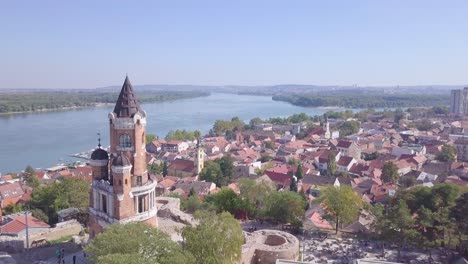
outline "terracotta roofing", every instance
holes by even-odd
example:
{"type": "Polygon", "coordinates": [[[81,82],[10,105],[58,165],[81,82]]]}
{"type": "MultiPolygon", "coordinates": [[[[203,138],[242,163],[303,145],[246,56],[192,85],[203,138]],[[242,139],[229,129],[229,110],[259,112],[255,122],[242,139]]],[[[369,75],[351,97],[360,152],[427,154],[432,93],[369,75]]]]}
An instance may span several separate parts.
{"type": "Polygon", "coordinates": [[[92,152],[91,157],[92,160],[108,160],[108,155],[107,151],[104,150],[100,148],[98,148],[92,152]]]}
{"type": "Polygon", "coordinates": [[[112,166],[127,166],[131,165],[131,163],[129,159],[124,155],[120,154],[117,154],[119,155],[115,157],[112,162],[112,166]]]}
{"type": "Polygon", "coordinates": [[[342,166],[347,166],[351,163],[353,159],[352,157],[343,156],[338,160],[337,165],[342,166]]]}
{"type": "Polygon", "coordinates": [[[337,147],[342,148],[349,148],[351,146],[352,142],[348,141],[340,140],[337,145],[337,147]]]}
{"type": "MultiPolygon", "coordinates": [[[[26,229],[26,225],[25,216],[23,215],[7,215],[9,216],[5,216],[6,223],[5,224],[1,226],[1,231],[2,233],[13,234],[17,234],[22,231],[26,229]]],[[[45,223],[30,215],[28,215],[28,227],[31,228],[46,228],[50,227],[49,225],[45,223]]]]}
{"type": "Polygon", "coordinates": [[[195,165],[193,161],[191,160],[180,159],[176,159],[169,165],[168,169],[182,171],[188,172],[192,172],[195,167],[195,165]]]}
{"type": "Polygon", "coordinates": [[[24,195],[24,192],[19,182],[15,182],[13,183],[2,185],[0,185],[0,195],[2,199],[6,199],[11,198],[18,197],[18,198],[24,195]]]}
{"type": "Polygon", "coordinates": [[[265,174],[274,182],[278,185],[280,185],[283,187],[289,187],[289,186],[291,182],[292,176],[288,175],[288,174],[266,171],[265,174]]]}
{"type": "Polygon", "coordinates": [[[137,99],[134,93],[133,88],[129,80],[128,75],[125,80],[120,93],[113,112],[119,117],[132,117],[138,112],[143,112],[141,109],[137,99]]]}

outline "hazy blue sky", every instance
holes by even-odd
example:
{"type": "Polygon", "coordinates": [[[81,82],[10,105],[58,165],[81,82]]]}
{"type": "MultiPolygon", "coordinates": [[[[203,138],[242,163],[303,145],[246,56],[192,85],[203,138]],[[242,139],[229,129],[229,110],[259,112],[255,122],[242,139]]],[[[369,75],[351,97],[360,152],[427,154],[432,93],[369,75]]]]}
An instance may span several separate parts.
{"type": "Polygon", "coordinates": [[[421,0],[381,1],[375,0],[269,1],[205,1],[201,0],[185,1],[25,1],[2,1],[0,11],[0,88],[88,88],[121,84],[127,71],[134,84],[221,84],[260,85],[296,83],[300,84],[377,85],[455,84],[468,83],[468,1],[437,1],[421,0]]]}

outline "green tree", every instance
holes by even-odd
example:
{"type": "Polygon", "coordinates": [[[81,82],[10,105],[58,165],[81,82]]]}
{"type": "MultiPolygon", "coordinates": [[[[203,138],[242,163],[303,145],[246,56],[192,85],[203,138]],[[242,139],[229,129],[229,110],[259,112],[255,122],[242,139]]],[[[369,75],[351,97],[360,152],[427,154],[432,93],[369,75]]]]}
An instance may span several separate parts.
{"type": "Polygon", "coordinates": [[[229,154],[227,154],[222,157],[222,158],[215,160],[219,165],[223,176],[229,180],[232,178],[234,169],[233,160],[232,156],[229,154]]]}
{"type": "Polygon", "coordinates": [[[220,165],[217,162],[213,161],[209,161],[205,162],[204,167],[200,173],[200,179],[209,182],[213,182],[219,187],[224,186],[226,185],[226,181],[222,173],[220,165]]]}
{"type": "Polygon", "coordinates": [[[201,131],[199,130],[195,130],[193,133],[193,134],[195,138],[195,139],[199,140],[201,137],[201,131]]]}
{"type": "Polygon", "coordinates": [[[405,114],[402,109],[399,108],[395,110],[394,117],[394,121],[396,125],[399,125],[400,120],[401,120],[405,118],[405,114]]]}
{"type": "Polygon", "coordinates": [[[241,257],[241,248],[244,241],[241,227],[238,221],[230,214],[226,212],[219,214],[198,211],[195,216],[199,221],[199,225],[195,226],[187,226],[182,231],[182,235],[185,241],[186,249],[194,255],[197,264],[220,264],[218,263],[231,264],[238,263],[241,257]]]}
{"type": "Polygon", "coordinates": [[[57,221],[57,211],[71,207],[77,208],[83,211],[86,211],[89,205],[89,199],[90,185],[87,181],[79,179],[62,179],[61,181],[48,185],[41,186],[33,190],[31,198],[27,203],[31,209],[39,208],[46,214],[49,219],[49,224],[55,224],[57,221]]]}
{"type": "Polygon", "coordinates": [[[249,123],[250,128],[252,128],[253,130],[254,126],[264,123],[263,122],[263,120],[261,118],[257,117],[253,118],[252,118],[249,123]]]}
{"type": "Polygon", "coordinates": [[[156,140],[157,140],[157,139],[156,135],[152,134],[146,134],[145,139],[146,144],[148,144],[156,140]]]}
{"type": "Polygon", "coordinates": [[[13,203],[6,206],[1,209],[3,214],[6,215],[15,213],[22,212],[24,209],[22,204],[13,204],[13,203]]]}
{"type": "Polygon", "coordinates": [[[455,147],[452,146],[447,144],[444,144],[442,147],[440,152],[437,157],[438,160],[444,162],[451,161],[455,161],[456,154],[457,152],[455,148],[455,147]]]}
{"type": "Polygon", "coordinates": [[[168,236],[157,229],[143,223],[136,222],[136,223],[110,225],[103,233],[96,236],[94,240],[85,249],[92,263],[141,263],[146,264],[155,263],[168,264],[177,263],[181,264],[190,263],[196,263],[193,255],[188,252],[183,250],[181,246],[171,240],[168,236]]]}
{"type": "Polygon", "coordinates": [[[162,173],[163,177],[166,177],[168,174],[168,166],[167,161],[164,161],[163,164],[162,169],[162,173]]]}
{"type": "Polygon", "coordinates": [[[276,147],[275,146],[274,142],[270,141],[264,141],[264,146],[265,148],[275,150],[276,147]]]}
{"type": "Polygon", "coordinates": [[[35,171],[32,167],[32,166],[29,165],[25,168],[24,175],[25,178],[35,175],[35,171]]]}
{"type": "Polygon", "coordinates": [[[31,211],[32,216],[33,216],[38,219],[42,221],[47,223],[48,221],[49,223],[49,219],[48,217],[41,209],[37,208],[33,209],[31,211]]]}
{"type": "Polygon", "coordinates": [[[398,181],[399,176],[398,172],[398,168],[393,162],[389,161],[384,164],[382,171],[381,179],[386,183],[397,183],[398,181]]]}
{"type": "Polygon", "coordinates": [[[31,175],[33,176],[28,176],[26,180],[26,184],[30,187],[34,189],[35,188],[39,187],[40,183],[39,180],[36,175],[31,175]]]}
{"type": "Polygon", "coordinates": [[[152,174],[161,174],[162,172],[162,166],[163,168],[162,164],[158,165],[157,163],[151,163],[153,164],[148,164],[147,167],[149,173],[152,174]]]}
{"type": "Polygon", "coordinates": [[[459,241],[461,241],[463,236],[467,236],[468,234],[468,193],[463,193],[456,201],[456,205],[451,208],[451,216],[455,221],[457,228],[458,233],[459,241]]]}
{"type": "Polygon", "coordinates": [[[247,208],[252,208],[252,210],[248,212],[251,216],[255,216],[259,214],[265,207],[265,202],[267,198],[272,192],[276,191],[276,187],[273,183],[265,181],[255,182],[257,181],[247,178],[241,178],[238,184],[240,193],[239,197],[246,201],[250,204],[247,208]]]}
{"type": "Polygon", "coordinates": [[[304,177],[303,167],[302,169],[302,165],[303,164],[299,163],[295,175],[299,181],[300,180],[304,177]]]}
{"type": "Polygon", "coordinates": [[[192,195],[185,199],[181,199],[181,209],[186,212],[192,214],[201,209],[202,209],[203,205],[202,201],[201,201],[197,195],[192,195]]]}
{"type": "Polygon", "coordinates": [[[360,128],[360,124],[358,121],[352,120],[350,121],[346,121],[341,124],[339,128],[340,136],[343,137],[348,136],[354,134],[358,132],[360,128]]]}
{"type": "Polygon", "coordinates": [[[322,203],[326,209],[327,216],[332,219],[335,223],[335,230],[337,234],[340,226],[341,225],[349,224],[357,218],[363,206],[361,198],[355,193],[351,187],[347,186],[343,186],[337,187],[331,186],[325,189],[324,189],[320,196],[316,201],[322,203]]]}
{"type": "Polygon", "coordinates": [[[333,152],[333,151],[328,154],[327,170],[327,174],[331,176],[335,175],[337,169],[336,160],[336,153],[333,152]]]}
{"type": "Polygon", "coordinates": [[[280,192],[271,192],[268,196],[266,200],[263,213],[266,217],[278,222],[283,223],[290,223],[296,220],[304,215],[305,209],[305,202],[299,194],[295,192],[287,191],[280,192]]]}
{"type": "Polygon", "coordinates": [[[237,211],[247,209],[246,205],[243,201],[234,191],[227,187],[222,187],[221,190],[214,194],[207,197],[205,201],[208,203],[212,203],[217,210],[218,213],[226,211],[234,215],[237,211]]]}
{"type": "Polygon", "coordinates": [[[291,182],[289,187],[290,191],[295,192],[297,192],[297,182],[295,178],[296,177],[291,177],[291,182]]]}
{"type": "Polygon", "coordinates": [[[401,199],[397,199],[395,204],[389,207],[387,213],[380,209],[380,212],[376,214],[377,218],[376,225],[376,231],[378,232],[381,239],[389,243],[398,245],[398,259],[400,259],[401,252],[401,248],[413,242],[417,238],[418,232],[414,229],[415,221],[412,216],[411,212],[408,207],[405,201],[401,199]]]}

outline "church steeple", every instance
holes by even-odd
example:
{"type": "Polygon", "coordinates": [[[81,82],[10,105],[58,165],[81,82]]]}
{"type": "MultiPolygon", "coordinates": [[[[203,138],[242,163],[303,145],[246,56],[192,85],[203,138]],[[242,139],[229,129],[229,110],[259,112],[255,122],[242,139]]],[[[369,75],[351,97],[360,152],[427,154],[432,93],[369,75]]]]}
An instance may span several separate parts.
{"type": "Polygon", "coordinates": [[[124,82],[122,87],[117,101],[113,112],[119,117],[133,117],[134,114],[138,112],[142,112],[142,111],[133,90],[133,88],[127,75],[124,82]]]}

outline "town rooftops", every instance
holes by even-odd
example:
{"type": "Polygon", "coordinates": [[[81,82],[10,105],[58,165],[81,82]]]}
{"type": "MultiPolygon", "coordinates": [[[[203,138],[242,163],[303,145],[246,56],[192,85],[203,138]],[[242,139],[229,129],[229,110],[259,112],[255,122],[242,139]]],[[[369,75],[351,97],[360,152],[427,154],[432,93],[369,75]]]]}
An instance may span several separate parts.
{"type": "Polygon", "coordinates": [[[13,183],[2,185],[0,185],[0,194],[1,198],[5,200],[5,199],[14,198],[19,198],[23,196],[24,194],[24,192],[19,182],[15,182],[13,183]]]}
{"type": "Polygon", "coordinates": [[[337,165],[342,166],[343,166],[347,167],[353,160],[353,158],[351,157],[343,156],[342,155],[338,161],[337,160],[337,165]]]}
{"type": "Polygon", "coordinates": [[[193,161],[191,160],[180,159],[176,159],[169,165],[168,169],[175,170],[179,171],[192,172],[195,166],[193,161]]]}
{"type": "Polygon", "coordinates": [[[352,142],[350,141],[340,140],[336,146],[336,147],[341,148],[349,148],[352,144],[352,142]]]}
{"type": "MultiPolygon", "coordinates": [[[[6,234],[17,235],[22,231],[26,229],[26,221],[24,213],[20,213],[18,214],[8,215],[3,217],[3,223],[0,227],[1,231],[2,234],[6,234]]],[[[31,215],[28,215],[28,228],[48,228],[51,227],[47,224],[36,218],[31,215]]]]}

